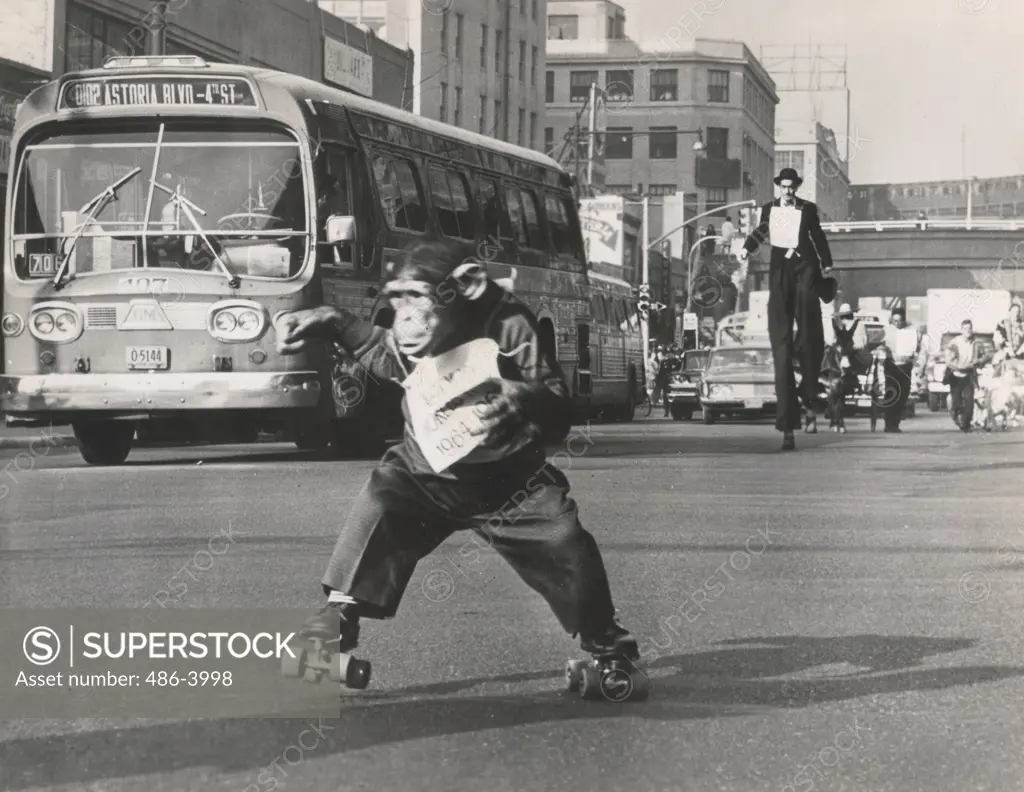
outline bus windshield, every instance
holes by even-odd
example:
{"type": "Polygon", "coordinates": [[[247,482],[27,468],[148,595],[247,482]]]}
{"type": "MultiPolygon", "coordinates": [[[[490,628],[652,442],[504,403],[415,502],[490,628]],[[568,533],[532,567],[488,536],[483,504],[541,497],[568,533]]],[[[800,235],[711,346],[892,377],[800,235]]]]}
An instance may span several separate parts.
{"type": "Polygon", "coordinates": [[[15,193],[13,235],[16,274],[20,278],[54,278],[66,257],[67,277],[114,270],[150,267],[219,271],[229,275],[286,278],[296,275],[302,264],[309,242],[305,187],[297,139],[275,128],[248,127],[214,129],[192,123],[150,123],[144,125],[65,125],[26,147],[15,193]]]}

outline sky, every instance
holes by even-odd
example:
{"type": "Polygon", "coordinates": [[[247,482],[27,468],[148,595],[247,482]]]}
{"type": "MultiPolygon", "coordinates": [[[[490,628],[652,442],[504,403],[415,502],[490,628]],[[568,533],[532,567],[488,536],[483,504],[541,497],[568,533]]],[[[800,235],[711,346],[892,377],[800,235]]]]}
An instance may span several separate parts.
{"type": "MultiPolygon", "coordinates": [[[[1024,173],[1024,0],[615,0],[626,10],[626,33],[630,38],[657,41],[680,19],[697,38],[742,40],[758,57],[764,45],[846,45],[846,81],[850,91],[850,176],[853,183],[920,181],[963,178],[965,157],[967,174],[981,178],[1024,173]]],[[[846,130],[835,129],[842,150],[846,130]]]]}

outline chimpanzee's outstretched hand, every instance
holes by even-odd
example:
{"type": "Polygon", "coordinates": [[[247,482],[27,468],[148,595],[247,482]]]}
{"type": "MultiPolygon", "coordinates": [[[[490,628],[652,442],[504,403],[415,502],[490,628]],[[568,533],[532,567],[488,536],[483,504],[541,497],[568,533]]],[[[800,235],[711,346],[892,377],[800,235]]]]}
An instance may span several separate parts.
{"type": "Polygon", "coordinates": [[[512,440],[519,434],[527,431],[529,424],[538,422],[533,414],[532,403],[543,386],[536,383],[528,383],[501,379],[494,381],[500,384],[500,392],[488,403],[480,408],[478,413],[483,425],[478,434],[484,434],[483,445],[492,447],[497,446],[512,440]]]}
{"type": "Polygon", "coordinates": [[[321,306],[313,309],[306,309],[288,313],[278,319],[275,323],[277,334],[277,349],[280,354],[294,354],[303,350],[308,340],[328,338],[339,317],[339,312],[331,306],[321,306]]]}

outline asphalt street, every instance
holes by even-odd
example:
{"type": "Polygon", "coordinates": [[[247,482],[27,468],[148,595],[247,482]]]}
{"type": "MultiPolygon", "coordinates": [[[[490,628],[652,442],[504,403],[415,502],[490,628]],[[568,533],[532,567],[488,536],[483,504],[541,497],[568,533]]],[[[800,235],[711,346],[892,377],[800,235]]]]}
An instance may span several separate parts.
{"type": "MultiPolygon", "coordinates": [[[[602,790],[944,792],[1024,789],[1022,738],[1024,571],[1023,455],[1020,432],[961,435],[945,416],[924,413],[905,423],[903,435],[871,434],[863,417],[851,420],[849,434],[798,435],[796,453],[782,453],[771,423],[677,423],[656,417],[624,425],[596,424],[561,455],[585,524],[601,545],[621,620],[641,641],[654,688],[646,703],[586,702],[563,691],[563,662],[579,652],[540,599],[492,552],[464,553],[465,537],[456,535],[419,566],[395,620],[364,623],[360,654],[374,663],[373,682],[366,692],[343,691],[332,718],[139,718],[37,719],[0,717],[0,789],[181,790],[602,790]]],[[[194,570],[174,608],[316,608],[322,603],[319,583],[340,523],[372,464],[324,461],[281,444],[137,449],[122,468],[87,468],[73,448],[7,449],[0,526],[0,604],[5,608],[136,608],[149,603],[186,564],[194,570]],[[199,555],[229,524],[233,539],[206,566],[199,555]]]]}

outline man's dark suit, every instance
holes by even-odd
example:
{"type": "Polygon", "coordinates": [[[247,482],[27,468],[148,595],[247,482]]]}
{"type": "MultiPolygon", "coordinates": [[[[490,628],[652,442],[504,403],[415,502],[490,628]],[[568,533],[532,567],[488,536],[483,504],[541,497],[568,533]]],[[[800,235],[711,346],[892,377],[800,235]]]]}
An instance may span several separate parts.
{"type": "MultiPolygon", "coordinates": [[[[770,257],[768,315],[769,334],[774,360],[777,407],[776,429],[783,432],[792,432],[799,428],[801,417],[801,401],[804,407],[813,407],[817,400],[817,386],[824,350],[824,340],[819,292],[823,269],[832,268],[831,253],[819,220],[817,206],[813,203],[796,198],[794,206],[801,213],[796,247],[792,250],[772,245],[770,257]],[[794,361],[798,359],[801,378],[799,393],[795,384],[794,361]],[[793,334],[794,320],[797,328],[796,339],[793,334]]],[[[757,252],[762,244],[769,244],[771,211],[781,205],[778,199],[763,206],[759,225],[746,240],[744,247],[749,252],[757,252]]]]}

